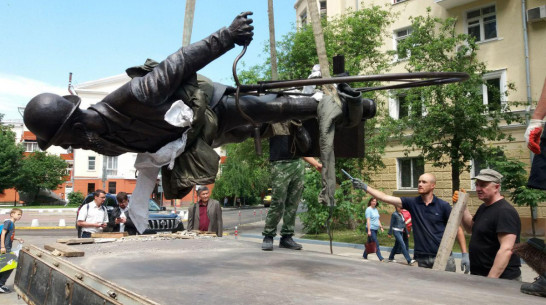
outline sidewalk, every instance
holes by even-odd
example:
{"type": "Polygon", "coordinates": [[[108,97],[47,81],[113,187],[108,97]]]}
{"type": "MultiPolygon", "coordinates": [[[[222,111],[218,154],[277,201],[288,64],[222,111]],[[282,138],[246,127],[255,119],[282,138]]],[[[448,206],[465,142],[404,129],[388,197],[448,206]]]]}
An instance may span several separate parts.
{"type": "MultiPolygon", "coordinates": [[[[239,226],[237,239],[246,241],[255,242],[257,247],[261,247],[263,237],[261,233],[265,225],[265,221],[259,221],[254,223],[246,224],[239,226]]],[[[300,238],[304,235],[302,232],[302,225],[298,217],[296,224],[294,240],[303,245],[303,250],[330,254],[330,245],[329,241],[324,241],[305,239],[300,238]]],[[[359,259],[363,259],[362,255],[364,250],[364,244],[354,244],[338,242],[332,242],[332,251],[334,255],[359,259]]],[[[533,282],[537,275],[527,264],[523,263],[521,269],[523,282],[533,282]]],[[[453,254],[457,268],[456,273],[465,274],[460,270],[461,257],[461,253],[454,252],[453,254]]],[[[385,262],[393,247],[388,247],[380,246],[381,254],[385,257],[385,262]]],[[[406,261],[402,254],[398,254],[394,256],[398,264],[406,265],[406,261]]],[[[370,253],[368,260],[380,263],[376,255],[370,253]]],[[[274,251],[278,249],[278,245],[280,237],[276,236],[274,240],[274,251]]],[[[230,233],[229,238],[235,238],[233,230],[225,230],[230,233]]],[[[413,255],[413,249],[410,249],[410,255],[413,255]]],[[[282,220],[278,227],[279,229],[282,225],[282,220]]],[[[414,267],[418,268],[416,264],[414,267]]]]}

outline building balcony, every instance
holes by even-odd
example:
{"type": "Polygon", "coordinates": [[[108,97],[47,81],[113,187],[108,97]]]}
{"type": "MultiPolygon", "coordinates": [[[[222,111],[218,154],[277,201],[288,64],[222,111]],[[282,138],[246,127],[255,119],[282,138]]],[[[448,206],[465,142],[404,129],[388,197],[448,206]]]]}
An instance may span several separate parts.
{"type": "Polygon", "coordinates": [[[450,9],[467,4],[473,2],[477,2],[477,0],[435,0],[434,2],[439,5],[446,9],[450,9]]]}

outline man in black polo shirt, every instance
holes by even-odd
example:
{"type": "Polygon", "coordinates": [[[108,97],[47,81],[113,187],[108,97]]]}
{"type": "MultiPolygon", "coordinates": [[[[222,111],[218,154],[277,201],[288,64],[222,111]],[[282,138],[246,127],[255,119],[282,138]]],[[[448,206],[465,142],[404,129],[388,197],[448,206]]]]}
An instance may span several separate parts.
{"type": "Polygon", "coordinates": [[[521,280],[520,258],[511,251],[515,243],[519,243],[521,224],[519,216],[514,207],[508,203],[500,193],[500,187],[502,175],[493,169],[482,169],[476,178],[476,191],[478,198],[484,202],[478,209],[473,218],[467,207],[464,212],[462,223],[467,232],[472,232],[469,247],[469,251],[471,267],[471,274],[497,278],[521,280]]]}
{"type": "MultiPolygon", "coordinates": [[[[434,175],[429,173],[425,173],[419,177],[418,186],[419,197],[397,197],[388,195],[367,185],[358,179],[353,179],[353,187],[363,190],[379,200],[407,210],[410,212],[412,219],[412,225],[414,232],[414,258],[418,263],[418,267],[432,268],[441,241],[451,212],[451,206],[446,202],[440,199],[433,194],[436,183],[436,179],[434,175]]],[[[459,229],[457,239],[461,247],[463,254],[463,259],[461,262],[461,270],[469,270],[468,256],[466,252],[466,243],[463,230],[459,229]]],[[[455,272],[455,265],[454,258],[450,257],[446,267],[446,271],[455,272]]]]}

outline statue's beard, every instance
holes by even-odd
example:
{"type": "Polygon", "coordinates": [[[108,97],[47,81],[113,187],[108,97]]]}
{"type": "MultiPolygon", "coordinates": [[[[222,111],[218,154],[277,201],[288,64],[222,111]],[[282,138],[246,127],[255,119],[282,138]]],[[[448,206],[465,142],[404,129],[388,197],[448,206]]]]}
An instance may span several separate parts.
{"type": "Polygon", "coordinates": [[[83,149],[92,150],[100,154],[108,156],[117,156],[130,151],[130,150],[119,145],[111,142],[102,138],[96,132],[85,131],[83,136],[86,140],[84,145],[82,147],[83,149]]]}

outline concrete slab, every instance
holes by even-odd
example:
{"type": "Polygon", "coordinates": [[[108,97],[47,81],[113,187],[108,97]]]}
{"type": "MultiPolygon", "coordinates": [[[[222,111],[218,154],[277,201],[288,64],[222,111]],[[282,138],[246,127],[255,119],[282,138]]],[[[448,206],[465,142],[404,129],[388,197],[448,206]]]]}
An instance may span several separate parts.
{"type": "Polygon", "coordinates": [[[213,238],[209,239],[136,241],[127,241],[104,244],[92,244],[73,246],[85,251],[85,257],[64,258],[108,280],[162,304],[393,304],[544,304],[544,298],[522,294],[519,290],[521,283],[507,280],[498,280],[446,272],[441,272],[399,264],[390,264],[322,253],[308,250],[296,251],[276,248],[271,252],[264,252],[253,242],[228,238],[213,238]]]}

